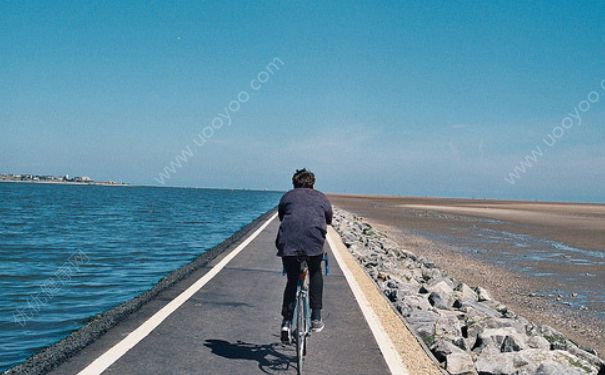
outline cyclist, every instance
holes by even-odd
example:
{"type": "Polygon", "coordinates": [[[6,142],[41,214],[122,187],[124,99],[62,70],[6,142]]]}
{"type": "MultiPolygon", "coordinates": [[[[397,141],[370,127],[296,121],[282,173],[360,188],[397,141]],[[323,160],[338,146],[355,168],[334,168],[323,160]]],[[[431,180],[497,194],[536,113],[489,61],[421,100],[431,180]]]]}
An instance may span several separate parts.
{"type": "Polygon", "coordinates": [[[300,270],[300,256],[307,256],[310,280],[309,293],[311,313],[311,330],[318,333],[325,327],[321,317],[323,285],[321,266],[324,253],[323,249],[327,230],[327,225],[331,225],[333,212],[331,204],[325,195],[319,191],[314,189],[315,177],[313,173],[305,169],[300,169],[295,172],[292,178],[293,188],[282,196],[278,208],[278,215],[281,222],[275,243],[287,274],[287,282],[283,296],[282,312],[283,320],[281,328],[281,341],[290,342],[293,313],[296,301],[297,283],[300,270]]]}

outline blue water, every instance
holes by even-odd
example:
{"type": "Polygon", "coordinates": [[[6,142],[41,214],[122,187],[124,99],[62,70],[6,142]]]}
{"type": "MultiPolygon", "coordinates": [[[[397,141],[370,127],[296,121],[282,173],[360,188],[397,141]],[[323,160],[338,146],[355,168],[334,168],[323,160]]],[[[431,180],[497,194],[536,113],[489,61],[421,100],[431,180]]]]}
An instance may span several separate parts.
{"type": "Polygon", "coordinates": [[[90,317],[113,307],[147,290],[167,274],[225,239],[251,221],[277,204],[282,193],[271,192],[168,188],[82,186],[0,183],[0,371],[19,363],[39,350],[58,341],[83,325],[90,317]]]}

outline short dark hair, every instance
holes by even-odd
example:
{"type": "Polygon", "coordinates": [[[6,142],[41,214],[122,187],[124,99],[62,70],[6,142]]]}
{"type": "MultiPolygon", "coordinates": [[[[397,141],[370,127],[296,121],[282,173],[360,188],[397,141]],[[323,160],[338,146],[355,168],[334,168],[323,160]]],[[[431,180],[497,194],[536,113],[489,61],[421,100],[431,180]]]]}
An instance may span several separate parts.
{"type": "Polygon", "coordinates": [[[292,181],[294,188],[313,188],[315,183],[315,177],[313,173],[307,169],[303,168],[304,169],[297,169],[292,178],[292,181]]]}

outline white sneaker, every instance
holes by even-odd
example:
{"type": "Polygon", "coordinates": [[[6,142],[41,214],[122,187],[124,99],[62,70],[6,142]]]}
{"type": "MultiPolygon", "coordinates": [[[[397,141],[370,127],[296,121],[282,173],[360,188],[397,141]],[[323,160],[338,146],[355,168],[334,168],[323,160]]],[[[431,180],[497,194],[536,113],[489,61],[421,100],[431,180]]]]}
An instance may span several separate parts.
{"type": "Polygon", "coordinates": [[[311,327],[313,332],[320,332],[325,328],[325,324],[324,323],[322,320],[313,320],[311,323],[311,327]]]}
{"type": "Polygon", "coordinates": [[[284,343],[291,343],[291,322],[286,320],[285,319],[282,323],[281,330],[281,341],[284,343]]]}

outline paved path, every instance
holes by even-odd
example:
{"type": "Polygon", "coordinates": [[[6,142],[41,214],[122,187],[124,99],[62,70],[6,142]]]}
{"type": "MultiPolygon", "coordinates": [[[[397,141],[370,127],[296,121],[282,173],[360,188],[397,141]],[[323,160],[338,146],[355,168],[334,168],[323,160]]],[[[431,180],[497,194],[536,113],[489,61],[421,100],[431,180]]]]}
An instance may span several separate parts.
{"type": "MultiPolygon", "coordinates": [[[[280,344],[278,335],[281,318],[279,314],[285,278],[281,272],[281,261],[275,254],[274,241],[279,223],[275,217],[265,229],[209,281],[147,335],[112,363],[103,373],[113,374],[296,374],[295,348],[280,344]]],[[[305,362],[305,372],[311,374],[386,374],[390,373],[372,333],[333,255],[330,262],[331,274],[325,278],[323,318],[327,329],[310,337],[308,355],[305,362]]],[[[199,270],[172,288],[168,289],[106,334],[55,370],[52,374],[74,374],[81,371],[143,324],[203,276],[213,272],[212,268],[230,255],[229,249],[203,269],[199,270]]]]}

